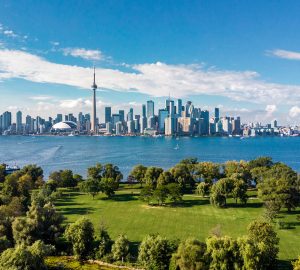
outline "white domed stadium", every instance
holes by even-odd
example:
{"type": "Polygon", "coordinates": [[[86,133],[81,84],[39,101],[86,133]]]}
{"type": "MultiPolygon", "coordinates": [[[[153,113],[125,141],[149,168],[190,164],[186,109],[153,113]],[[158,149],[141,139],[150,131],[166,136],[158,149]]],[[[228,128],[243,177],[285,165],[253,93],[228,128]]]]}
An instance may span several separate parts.
{"type": "Polygon", "coordinates": [[[57,123],[53,125],[51,129],[53,130],[51,131],[60,132],[71,132],[76,130],[77,128],[77,124],[75,122],[71,121],[63,121],[58,123],[57,123]]]}

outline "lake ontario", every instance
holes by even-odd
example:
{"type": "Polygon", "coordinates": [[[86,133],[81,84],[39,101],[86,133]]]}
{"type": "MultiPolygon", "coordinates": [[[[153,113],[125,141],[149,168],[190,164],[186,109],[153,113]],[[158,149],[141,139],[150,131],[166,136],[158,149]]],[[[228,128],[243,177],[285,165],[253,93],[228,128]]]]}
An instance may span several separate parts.
{"type": "Polygon", "coordinates": [[[101,137],[77,136],[72,137],[54,136],[0,136],[0,163],[5,163],[11,165],[23,166],[27,164],[36,164],[42,167],[46,177],[53,171],[63,169],[70,169],[85,176],[87,168],[94,165],[98,162],[103,163],[112,163],[118,166],[126,178],[134,165],[141,164],[148,166],[158,166],[166,169],[171,167],[184,158],[195,157],[200,161],[224,162],[228,160],[250,160],[260,156],[270,156],[276,161],[280,161],[286,163],[294,169],[300,172],[300,137],[258,137],[241,139],[233,137],[201,137],[197,138],[189,137],[180,137],[179,139],[166,137],[101,137]]]}

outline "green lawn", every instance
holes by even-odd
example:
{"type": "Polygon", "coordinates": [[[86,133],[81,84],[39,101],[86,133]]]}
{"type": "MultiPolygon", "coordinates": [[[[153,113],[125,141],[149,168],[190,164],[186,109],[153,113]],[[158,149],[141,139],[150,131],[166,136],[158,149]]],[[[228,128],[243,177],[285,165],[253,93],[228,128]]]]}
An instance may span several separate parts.
{"type": "MultiPolygon", "coordinates": [[[[127,186],[123,186],[112,199],[108,200],[104,195],[97,195],[93,201],[92,196],[76,192],[64,191],[63,197],[56,202],[56,206],[66,217],[68,222],[73,222],[81,216],[86,216],[91,219],[97,228],[102,222],[107,227],[112,239],[121,233],[125,233],[132,242],[140,242],[145,235],[152,233],[158,233],[170,239],[182,239],[192,236],[197,238],[203,241],[209,234],[210,230],[220,224],[222,234],[236,237],[245,234],[249,223],[261,215],[263,211],[261,202],[255,196],[249,200],[247,207],[241,206],[237,206],[232,202],[229,201],[229,207],[225,209],[221,209],[211,206],[208,199],[204,199],[196,195],[185,195],[182,205],[175,207],[149,207],[138,199],[139,189],[131,189],[127,186]]],[[[282,260],[290,260],[294,259],[300,255],[300,223],[295,217],[300,214],[300,209],[291,214],[282,212],[280,220],[292,223],[292,228],[285,230],[278,230],[278,234],[280,238],[280,251],[279,258],[282,260]]]]}

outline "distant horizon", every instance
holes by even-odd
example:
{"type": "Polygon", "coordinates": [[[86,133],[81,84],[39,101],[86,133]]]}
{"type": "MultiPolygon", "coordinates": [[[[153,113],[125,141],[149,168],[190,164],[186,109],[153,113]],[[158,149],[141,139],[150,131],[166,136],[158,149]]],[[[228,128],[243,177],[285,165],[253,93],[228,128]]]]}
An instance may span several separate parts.
{"type": "Polygon", "coordinates": [[[92,1],[86,2],[74,1],[71,9],[68,2],[13,1],[3,0],[0,5],[0,112],[22,110],[26,114],[45,117],[49,114],[91,112],[91,102],[92,66],[96,66],[98,90],[98,112],[103,111],[105,106],[128,109],[132,106],[137,113],[144,100],[153,99],[158,106],[162,106],[168,96],[185,100],[192,100],[195,106],[211,111],[213,107],[220,107],[224,114],[240,116],[245,122],[258,122],[268,123],[276,118],[281,124],[299,124],[300,110],[300,40],[298,34],[300,5],[296,2],[277,1],[273,3],[256,0],[249,2],[232,0],[224,2],[198,1],[166,1],[136,2],[125,0],[117,1],[92,1]]]}

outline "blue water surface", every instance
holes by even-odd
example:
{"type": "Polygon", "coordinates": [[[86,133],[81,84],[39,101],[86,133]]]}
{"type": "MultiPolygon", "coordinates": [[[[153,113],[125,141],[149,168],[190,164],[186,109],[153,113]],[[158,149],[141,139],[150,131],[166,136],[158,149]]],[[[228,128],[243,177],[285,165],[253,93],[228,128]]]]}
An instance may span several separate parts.
{"type": "Polygon", "coordinates": [[[107,163],[109,162],[117,165],[126,177],[134,165],[139,164],[158,166],[162,167],[166,169],[172,166],[181,160],[188,157],[196,157],[201,161],[224,162],[228,160],[248,160],[253,159],[259,156],[270,156],[276,161],[281,161],[286,163],[294,169],[300,172],[300,137],[261,137],[242,139],[238,138],[208,137],[195,138],[189,137],[182,137],[178,139],[161,137],[157,138],[137,137],[62,137],[38,136],[34,137],[20,136],[0,136],[0,163],[15,164],[22,166],[28,164],[37,164],[43,167],[46,177],[52,171],[67,168],[85,176],[87,167],[94,165],[96,162],[107,163]]]}

